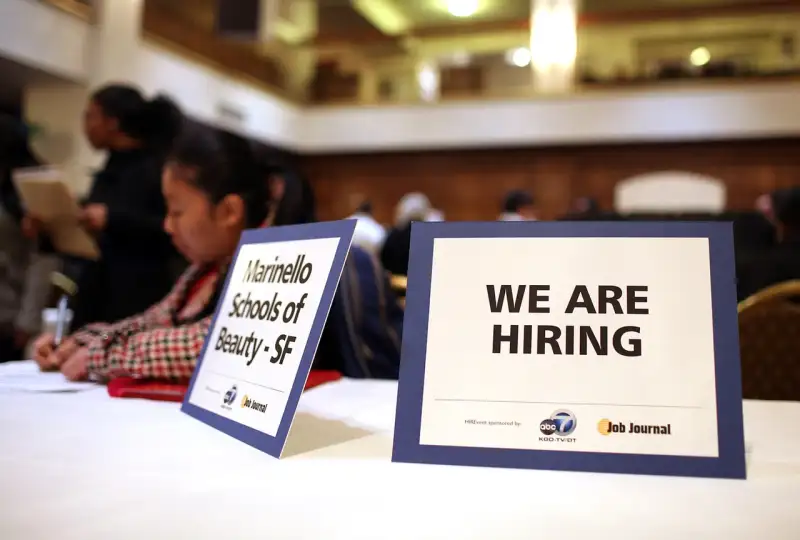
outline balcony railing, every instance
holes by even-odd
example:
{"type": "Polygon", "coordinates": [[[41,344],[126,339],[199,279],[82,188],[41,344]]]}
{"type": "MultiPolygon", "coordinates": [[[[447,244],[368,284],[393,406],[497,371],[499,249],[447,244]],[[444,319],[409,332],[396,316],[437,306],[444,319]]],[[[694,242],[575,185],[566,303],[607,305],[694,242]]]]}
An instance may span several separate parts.
{"type": "MultiPolygon", "coordinates": [[[[532,81],[533,75],[530,70],[510,76],[501,76],[491,72],[487,73],[477,68],[461,68],[457,71],[449,69],[441,72],[438,96],[432,100],[423,99],[415,87],[415,74],[411,72],[380,83],[382,87],[375,91],[365,92],[359,75],[331,73],[331,69],[323,67],[317,71],[317,76],[313,82],[309,104],[318,106],[375,105],[384,105],[432,102],[445,102],[457,100],[506,100],[539,98],[552,96],[537,93],[532,81]]],[[[668,70],[650,75],[621,76],[604,78],[588,76],[576,76],[571,93],[635,91],[712,87],[748,84],[773,83],[777,81],[800,81],[800,68],[780,70],[732,70],[725,68],[718,71],[713,66],[709,71],[693,72],[689,70],[685,72],[668,70]]]]}
{"type": "MultiPolygon", "coordinates": [[[[698,31],[683,31],[684,22],[612,26],[579,30],[579,57],[572,91],[578,93],[601,91],[629,91],[773,82],[800,79],[800,55],[795,50],[794,38],[800,39],[800,12],[781,16],[769,15],[726,20],[721,31],[708,30],[714,21],[705,21],[698,31]]],[[[145,2],[143,33],[145,37],[201,63],[296,103],[311,106],[408,104],[426,102],[413,57],[394,57],[388,62],[377,59],[370,64],[368,51],[362,51],[365,59],[362,66],[343,65],[334,60],[317,61],[301,85],[297,81],[299,49],[285,46],[264,51],[259,45],[223,40],[212,35],[209,29],[192,26],[169,13],[160,2],[145,2]]],[[[434,101],[522,99],[541,97],[535,90],[533,69],[526,65],[525,49],[518,49],[519,54],[507,50],[485,51],[474,55],[432,59],[438,68],[434,101]]],[[[90,21],[93,13],[91,0],[41,0],[90,21]]],[[[524,31],[519,37],[521,47],[525,43],[524,31]]]]}

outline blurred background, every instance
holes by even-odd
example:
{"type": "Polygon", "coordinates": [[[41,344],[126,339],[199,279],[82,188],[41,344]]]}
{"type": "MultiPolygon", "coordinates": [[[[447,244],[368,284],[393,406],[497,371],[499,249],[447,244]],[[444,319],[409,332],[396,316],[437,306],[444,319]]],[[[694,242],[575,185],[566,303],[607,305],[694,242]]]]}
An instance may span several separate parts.
{"type": "Polygon", "coordinates": [[[112,80],[128,80],[148,90],[168,92],[193,118],[254,142],[305,174],[316,191],[318,217],[329,220],[349,215],[367,198],[378,221],[391,224],[399,197],[421,190],[448,219],[494,219],[508,189],[527,189],[537,198],[539,218],[555,218],[569,211],[576,197],[590,197],[606,210],[615,209],[621,183],[651,173],[701,176],[724,189],[724,209],[751,209],[758,195],[795,183],[800,164],[795,136],[800,132],[800,108],[794,98],[800,66],[796,43],[800,35],[800,2],[772,0],[449,0],[130,0],[96,3],[86,0],[4,0],[0,13],[0,108],[29,122],[35,147],[49,163],[71,163],[76,190],[85,189],[95,159],[78,134],[77,124],[87,88],[112,80]]]}
{"type": "MultiPolygon", "coordinates": [[[[745,396],[796,400],[798,384],[787,384],[783,373],[796,373],[798,314],[796,300],[800,289],[800,0],[263,0],[0,0],[0,107],[10,140],[27,141],[31,152],[5,148],[3,208],[10,210],[10,171],[32,161],[59,166],[74,195],[84,195],[105,156],[91,148],[85,135],[83,116],[93,90],[115,82],[135,86],[149,98],[159,93],[170,97],[190,119],[223,133],[231,159],[245,162],[253,149],[267,168],[274,225],[353,218],[359,221],[354,243],[379,258],[400,298],[405,294],[411,222],[422,220],[717,220],[734,222],[744,384],[760,384],[759,372],[774,375],[763,389],[746,388],[745,396]],[[766,369],[765,358],[775,358],[781,369],[766,369]]],[[[18,350],[36,330],[36,309],[29,329],[13,321],[25,292],[22,275],[35,267],[37,250],[21,239],[18,224],[8,222],[24,261],[4,238],[0,305],[18,350]]]]}

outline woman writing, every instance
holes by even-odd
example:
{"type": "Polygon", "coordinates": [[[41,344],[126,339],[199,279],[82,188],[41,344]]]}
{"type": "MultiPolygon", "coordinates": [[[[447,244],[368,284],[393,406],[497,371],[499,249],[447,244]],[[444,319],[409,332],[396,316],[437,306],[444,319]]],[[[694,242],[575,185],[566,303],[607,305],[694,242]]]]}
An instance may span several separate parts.
{"type": "Polygon", "coordinates": [[[255,168],[239,163],[243,170],[235,172],[212,133],[198,127],[186,131],[176,144],[165,165],[161,187],[168,211],[163,226],[177,248],[192,264],[165,298],[142,313],[113,324],[93,324],[80,329],[54,352],[46,335],[39,338],[34,348],[35,359],[42,369],[60,369],[70,380],[80,380],[90,375],[101,380],[124,376],[173,380],[189,379],[202,347],[228,266],[233,256],[242,230],[262,225],[267,213],[267,186],[255,168]]]}
{"type": "MultiPolygon", "coordinates": [[[[172,272],[177,256],[162,226],[165,214],[164,201],[161,194],[161,172],[165,155],[182,125],[182,114],[170,100],[160,96],[148,102],[135,87],[112,85],[101,88],[92,95],[84,114],[84,127],[87,138],[94,148],[108,153],[104,166],[95,176],[80,217],[83,226],[95,236],[101,252],[100,260],[93,262],[79,261],[74,271],[79,286],[78,295],[75,299],[73,323],[75,327],[98,321],[116,321],[142,311],[166,294],[174,281],[176,273],[172,272]]],[[[31,235],[38,229],[36,219],[27,215],[25,226],[31,235]]]]}

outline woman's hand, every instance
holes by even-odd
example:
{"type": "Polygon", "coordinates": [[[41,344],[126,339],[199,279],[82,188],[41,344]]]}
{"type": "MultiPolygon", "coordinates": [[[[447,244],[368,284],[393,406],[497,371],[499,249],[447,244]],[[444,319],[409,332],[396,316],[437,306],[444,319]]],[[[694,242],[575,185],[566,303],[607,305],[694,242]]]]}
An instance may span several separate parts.
{"type": "Polygon", "coordinates": [[[83,208],[82,212],[79,218],[84,227],[93,232],[99,232],[105,229],[107,224],[108,212],[107,206],[103,204],[90,204],[83,208]]]}
{"type": "Polygon", "coordinates": [[[78,351],[81,347],[74,338],[67,338],[55,349],[54,354],[56,360],[57,366],[61,366],[78,351]]]}
{"type": "Polygon", "coordinates": [[[88,369],[89,351],[88,347],[80,347],[62,364],[61,371],[68,380],[73,381],[82,381],[88,379],[88,369]]]}
{"type": "Polygon", "coordinates": [[[34,359],[39,367],[43,371],[49,371],[59,368],[51,362],[55,361],[54,354],[55,349],[54,336],[52,333],[43,333],[36,338],[33,343],[32,350],[34,359]]]}
{"type": "Polygon", "coordinates": [[[21,225],[22,231],[24,236],[29,239],[34,239],[40,234],[43,229],[43,221],[37,217],[29,214],[27,214],[22,218],[21,225]]]}
{"type": "Polygon", "coordinates": [[[34,342],[33,349],[34,359],[37,363],[42,371],[50,371],[57,370],[81,348],[79,344],[72,338],[68,338],[61,343],[58,347],[55,346],[54,337],[52,333],[45,333],[38,337],[34,342]]]}

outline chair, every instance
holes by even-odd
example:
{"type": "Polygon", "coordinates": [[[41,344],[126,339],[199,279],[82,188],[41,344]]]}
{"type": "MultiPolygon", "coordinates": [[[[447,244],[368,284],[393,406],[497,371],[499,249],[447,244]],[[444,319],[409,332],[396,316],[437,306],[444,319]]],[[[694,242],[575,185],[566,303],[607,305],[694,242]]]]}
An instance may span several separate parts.
{"type": "Polygon", "coordinates": [[[772,286],[753,295],[740,303],[738,309],[743,391],[744,399],[800,401],[800,301],[800,279],[772,286]]]}
{"type": "Polygon", "coordinates": [[[407,288],[407,277],[400,275],[396,275],[392,274],[390,278],[390,285],[392,289],[398,297],[398,301],[403,308],[405,308],[405,300],[407,288]]]}

